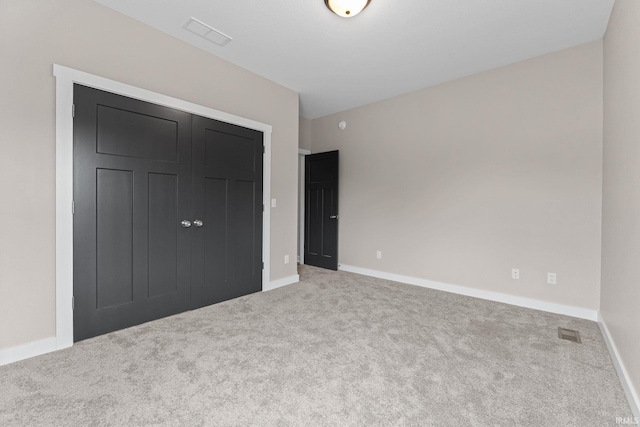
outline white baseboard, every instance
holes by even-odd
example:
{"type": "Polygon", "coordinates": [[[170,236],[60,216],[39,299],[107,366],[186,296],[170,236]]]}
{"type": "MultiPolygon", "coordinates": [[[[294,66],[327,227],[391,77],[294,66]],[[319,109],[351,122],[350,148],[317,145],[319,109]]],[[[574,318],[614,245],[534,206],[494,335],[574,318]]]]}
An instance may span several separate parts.
{"type": "Polygon", "coordinates": [[[560,304],[495,292],[449,284],[423,279],[400,275],[341,264],[338,269],[345,271],[378,278],[404,283],[437,290],[478,298],[528,308],[590,320],[597,321],[598,312],[595,310],[560,304]]]}
{"type": "Polygon", "coordinates": [[[273,281],[266,285],[263,285],[263,292],[269,291],[274,289],[295,283],[299,283],[299,275],[295,275],[291,276],[280,279],[273,281]]]}
{"type": "Polygon", "coordinates": [[[37,356],[57,350],[57,341],[55,337],[51,337],[26,344],[21,346],[0,350],[0,366],[37,356]]]}
{"type": "Polygon", "coordinates": [[[601,314],[598,312],[598,323],[612,359],[614,365],[630,405],[635,417],[640,421],[640,399],[630,379],[624,364],[621,359],[615,343],[601,314]]]}

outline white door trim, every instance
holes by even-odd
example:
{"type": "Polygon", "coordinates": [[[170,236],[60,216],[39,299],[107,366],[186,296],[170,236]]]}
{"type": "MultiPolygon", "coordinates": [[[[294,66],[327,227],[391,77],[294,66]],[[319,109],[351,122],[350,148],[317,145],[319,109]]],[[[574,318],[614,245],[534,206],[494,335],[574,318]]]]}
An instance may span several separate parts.
{"type": "Polygon", "coordinates": [[[305,221],[305,156],[311,154],[311,150],[299,148],[298,150],[299,176],[299,196],[298,200],[299,214],[299,225],[298,223],[299,231],[299,257],[298,261],[300,264],[304,264],[304,255],[305,231],[304,227],[305,221]]]}
{"type": "MultiPolygon", "coordinates": [[[[72,308],[73,286],[73,218],[72,213],[73,191],[73,84],[77,83],[87,86],[134,98],[263,132],[265,148],[263,174],[263,204],[269,207],[271,175],[271,144],[272,126],[189,102],[115,81],[56,64],[53,64],[53,74],[56,78],[56,350],[73,346],[73,313],[72,308]]],[[[265,209],[263,215],[263,244],[262,253],[264,264],[262,279],[263,289],[270,284],[270,209],[265,209]]]]}

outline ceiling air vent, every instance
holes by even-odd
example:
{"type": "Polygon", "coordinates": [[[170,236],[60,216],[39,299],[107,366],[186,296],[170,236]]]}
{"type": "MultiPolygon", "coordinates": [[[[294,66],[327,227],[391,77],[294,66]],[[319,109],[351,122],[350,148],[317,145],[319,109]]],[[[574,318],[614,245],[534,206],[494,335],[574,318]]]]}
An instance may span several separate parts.
{"type": "Polygon", "coordinates": [[[217,30],[192,17],[184,24],[183,28],[219,46],[224,46],[232,40],[232,38],[217,30]]]}
{"type": "Polygon", "coordinates": [[[558,327],[558,337],[561,339],[568,340],[577,343],[581,343],[581,340],[579,332],[574,330],[566,329],[558,327]]]}

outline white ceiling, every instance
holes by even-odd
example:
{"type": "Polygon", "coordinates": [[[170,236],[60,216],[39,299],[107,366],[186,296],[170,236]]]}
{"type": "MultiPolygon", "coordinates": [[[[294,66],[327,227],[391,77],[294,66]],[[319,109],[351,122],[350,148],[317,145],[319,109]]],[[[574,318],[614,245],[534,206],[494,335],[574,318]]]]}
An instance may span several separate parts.
{"type": "Polygon", "coordinates": [[[404,93],[602,38],[615,0],[372,0],[368,8],[354,18],[340,18],[329,11],[321,0],[96,0],[100,3],[296,91],[300,93],[300,115],[309,118],[316,118],[404,93]],[[187,31],[183,27],[191,16],[234,38],[226,46],[220,47],[187,31]]]}

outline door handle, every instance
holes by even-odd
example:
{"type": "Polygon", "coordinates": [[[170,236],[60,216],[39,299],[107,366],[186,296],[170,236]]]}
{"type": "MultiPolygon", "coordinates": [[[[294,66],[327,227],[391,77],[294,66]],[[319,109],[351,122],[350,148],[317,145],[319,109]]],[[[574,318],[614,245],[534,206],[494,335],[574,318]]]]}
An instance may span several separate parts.
{"type": "Polygon", "coordinates": [[[195,225],[197,227],[202,227],[203,225],[203,221],[202,221],[198,219],[197,219],[193,221],[193,225],[195,225]]]}
{"type": "Polygon", "coordinates": [[[188,228],[191,227],[191,222],[187,220],[182,220],[181,222],[181,226],[184,228],[188,228]]]}
{"type": "Polygon", "coordinates": [[[337,215],[332,215],[331,214],[330,219],[339,219],[339,216],[337,215]]]}

